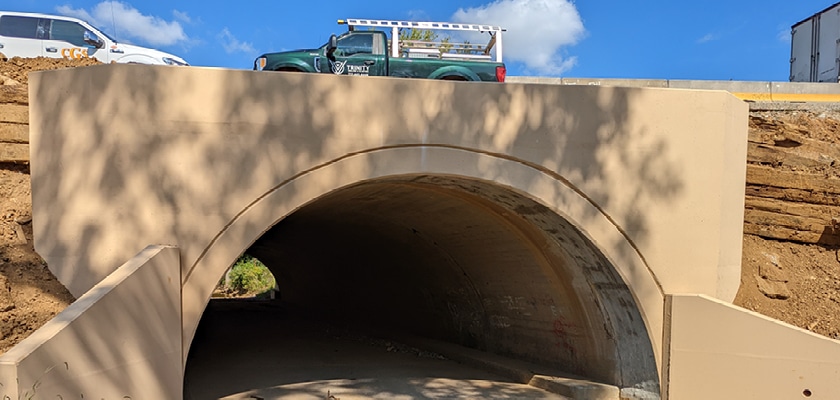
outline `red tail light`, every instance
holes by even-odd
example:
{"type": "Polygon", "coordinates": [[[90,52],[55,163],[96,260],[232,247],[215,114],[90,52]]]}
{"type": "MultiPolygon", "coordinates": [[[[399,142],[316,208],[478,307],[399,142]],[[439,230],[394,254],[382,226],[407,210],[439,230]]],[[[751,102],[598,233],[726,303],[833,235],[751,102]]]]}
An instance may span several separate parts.
{"type": "Polygon", "coordinates": [[[504,82],[506,77],[506,67],[504,66],[497,66],[496,69],[496,78],[498,82],[504,82]]]}

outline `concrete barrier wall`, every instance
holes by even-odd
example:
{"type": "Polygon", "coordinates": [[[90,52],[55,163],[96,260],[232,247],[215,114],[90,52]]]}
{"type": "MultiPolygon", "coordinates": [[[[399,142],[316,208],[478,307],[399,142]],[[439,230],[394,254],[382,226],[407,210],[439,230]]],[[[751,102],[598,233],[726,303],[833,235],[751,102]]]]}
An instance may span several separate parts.
{"type": "Polygon", "coordinates": [[[668,335],[669,339],[666,364],[669,370],[663,389],[667,399],[683,400],[704,399],[836,399],[840,393],[840,341],[833,340],[720,301],[700,295],[669,295],[668,335]]]}
{"type": "Polygon", "coordinates": [[[177,399],[182,397],[183,379],[180,322],[180,267],[177,247],[150,246],[124,264],[29,337],[0,357],[0,397],[7,399],[98,399],[102,398],[113,399],[177,399]]]}
{"type": "Polygon", "coordinates": [[[574,85],[614,86],[619,87],[650,87],[703,90],[724,90],[745,101],[758,102],[840,102],[840,84],[834,83],[813,83],[758,81],[732,81],[698,80],[635,79],[595,78],[559,78],[525,77],[510,76],[506,81],[512,83],[528,83],[574,85]]]}

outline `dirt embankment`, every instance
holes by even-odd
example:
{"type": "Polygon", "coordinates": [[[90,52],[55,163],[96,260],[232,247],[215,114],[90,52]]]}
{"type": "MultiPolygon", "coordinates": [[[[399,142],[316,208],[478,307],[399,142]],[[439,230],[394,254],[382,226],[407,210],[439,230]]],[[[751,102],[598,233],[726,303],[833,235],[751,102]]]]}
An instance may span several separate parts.
{"type": "Polygon", "coordinates": [[[29,169],[28,132],[28,72],[98,64],[97,60],[69,60],[44,58],[30,59],[14,58],[6,62],[0,62],[0,353],[3,353],[28,336],[74,301],[73,297],[48,269],[46,264],[33,248],[31,220],[31,195],[29,169]]]}
{"type": "Polygon", "coordinates": [[[835,339],[840,339],[840,224],[840,111],[816,106],[809,110],[769,111],[754,111],[750,114],[744,236],[741,286],[735,304],[835,339]]]}
{"type": "MultiPolygon", "coordinates": [[[[752,111],[750,118],[748,164],[741,287],[734,303],[738,305],[835,339],[840,339],[840,164],[840,111],[752,111]]],[[[5,352],[71,303],[74,299],[54,277],[32,247],[31,206],[28,154],[27,72],[85,65],[97,62],[44,59],[12,60],[0,64],[0,353],[5,352]]]]}

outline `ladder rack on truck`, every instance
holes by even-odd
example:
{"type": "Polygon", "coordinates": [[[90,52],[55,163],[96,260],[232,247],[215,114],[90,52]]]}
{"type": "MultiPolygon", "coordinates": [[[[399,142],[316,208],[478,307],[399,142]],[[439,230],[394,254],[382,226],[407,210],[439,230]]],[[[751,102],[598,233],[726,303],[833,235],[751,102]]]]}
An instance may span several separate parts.
{"type": "Polygon", "coordinates": [[[459,59],[482,61],[494,61],[502,64],[502,33],[506,30],[500,27],[484,24],[455,23],[382,20],[360,19],[337,20],[339,24],[347,25],[351,31],[358,27],[390,28],[391,36],[390,53],[391,57],[459,59]],[[491,36],[489,42],[483,46],[466,42],[458,43],[443,41],[399,40],[399,29],[432,30],[443,30],[485,32],[491,36]],[[491,53],[495,46],[495,61],[491,53]]]}

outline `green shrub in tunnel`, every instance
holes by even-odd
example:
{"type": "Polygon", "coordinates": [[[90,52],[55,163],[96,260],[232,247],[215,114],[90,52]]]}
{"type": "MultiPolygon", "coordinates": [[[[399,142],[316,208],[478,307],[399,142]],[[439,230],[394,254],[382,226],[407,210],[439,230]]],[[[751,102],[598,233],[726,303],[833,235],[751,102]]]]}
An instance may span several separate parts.
{"type": "Polygon", "coordinates": [[[257,295],[268,291],[274,288],[276,283],[273,275],[265,265],[257,259],[247,254],[243,254],[236,262],[227,275],[226,286],[227,292],[238,295],[257,295]]]}

